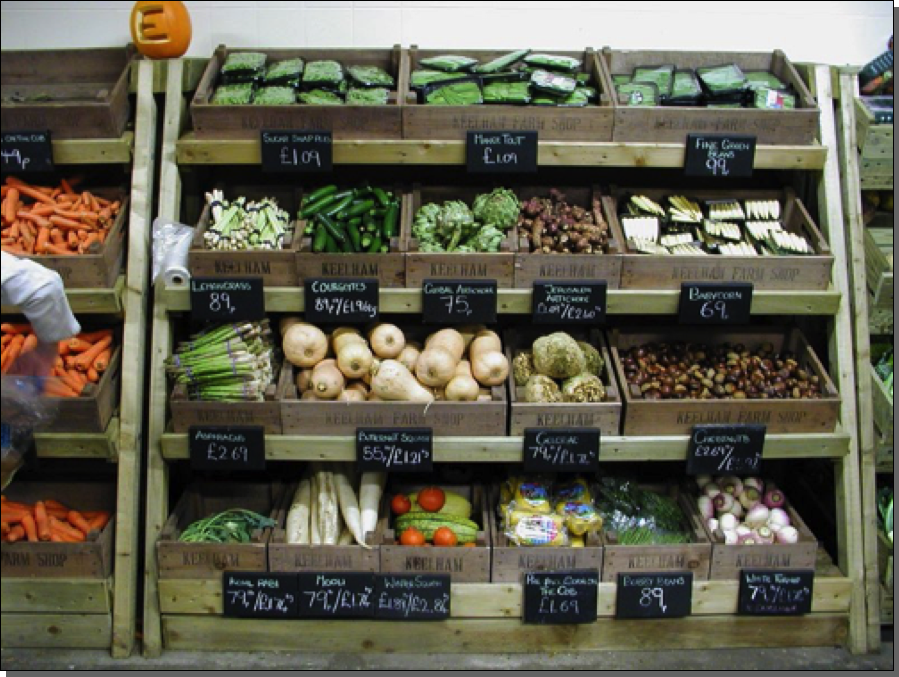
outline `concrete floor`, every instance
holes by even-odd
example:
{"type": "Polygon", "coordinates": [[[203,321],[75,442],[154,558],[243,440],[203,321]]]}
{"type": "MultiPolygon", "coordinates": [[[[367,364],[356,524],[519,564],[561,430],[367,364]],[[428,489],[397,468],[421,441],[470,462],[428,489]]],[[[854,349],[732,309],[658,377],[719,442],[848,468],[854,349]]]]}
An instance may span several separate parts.
{"type": "Polygon", "coordinates": [[[81,669],[166,670],[285,670],[406,670],[410,669],[495,670],[523,670],[527,669],[576,670],[622,669],[627,670],[733,670],[894,670],[893,642],[891,634],[877,655],[854,656],[839,648],[794,649],[639,652],[603,652],[582,654],[526,655],[430,655],[426,656],[373,654],[361,655],[266,653],[237,653],[167,652],[160,658],[152,661],[137,657],[124,660],[112,660],[107,652],[64,650],[0,650],[0,670],[77,670],[81,669]]]}

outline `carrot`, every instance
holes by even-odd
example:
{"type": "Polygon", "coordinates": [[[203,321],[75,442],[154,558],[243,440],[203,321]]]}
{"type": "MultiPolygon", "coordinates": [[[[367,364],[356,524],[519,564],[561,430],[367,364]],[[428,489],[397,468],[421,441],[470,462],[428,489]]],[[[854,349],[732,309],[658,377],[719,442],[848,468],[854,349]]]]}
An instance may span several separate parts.
{"type": "Polygon", "coordinates": [[[31,325],[28,323],[2,323],[0,326],[0,330],[5,334],[16,334],[31,333],[31,325]]]}
{"type": "Polygon", "coordinates": [[[76,230],[88,228],[94,230],[94,226],[81,223],[77,221],[58,215],[49,216],[50,223],[64,230],[76,230]]]}
{"type": "Polygon", "coordinates": [[[91,332],[82,332],[77,335],[77,338],[90,343],[94,343],[104,338],[113,336],[113,329],[101,329],[91,332]]]}
{"type": "Polygon", "coordinates": [[[64,194],[70,196],[75,196],[76,194],[71,185],[70,182],[65,179],[60,179],[60,187],[64,194]]]}
{"type": "Polygon", "coordinates": [[[48,243],[45,247],[45,253],[55,255],[67,256],[72,255],[78,255],[66,247],[67,246],[61,245],[48,243]]]}
{"type": "Polygon", "coordinates": [[[69,248],[73,250],[77,249],[79,242],[78,236],[76,231],[69,231],[67,234],[67,241],[66,243],[69,248]]]}
{"type": "Polygon", "coordinates": [[[34,515],[35,522],[40,540],[45,541],[50,540],[50,528],[48,516],[45,505],[42,501],[35,502],[34,515]]]}
{"type": "Polygon", "coordinates": [[[25,531],[21,524],[16,524],[10,528],[10,531],[7,535],[7,541],[11,543],[17,542],[25,537],[25,531]]]}
{"type": "Polygon", "coordinates": [[[67,340],[67,348],[72,353],[79,353],[84,352],[93,346],[93,342],[85,340],[77,336],[67,340]]]}
{"type": "Polygon", "coordinates": [[[62,233],[62,231],[57,228],[52,228],[50,232],[50,239],[53,244],[61,246],[65,245],[65,239],[62,233]]]}
{"type": "Polygon", "coordinates": [[[24,529],[28,542],[37,542],[38,540],[37,529],[34,517],[30,514],[29,514],[22,518],[21,524],[24,529]]]}
{"type": "Polygon", "coordinates": [[[65,383],[57,378],[49,378],[44,381],[44,394],[51,397],[78,397],[79,393],[74,390],[65,383]]]}
{"type": "Polygon", "coordinates": [[[15,215],[20,219],[24,219],[32,222],[41,227],[50,227],[50,221],[42,216],[34,214],[33,212],[24,211],[20,211],[15,215]]]}
{"type": "Polygon", "coordinates": [[[9,533],[11,528],[9,523],[3,520],[0,524],[0,534],[5,538],[9,533]]]}
{"type": "Polygon", "coordinates": [[[90,367],[86,373],[87,379],[90,383],[97,383],[99,380],[99,374],[95,368],[90,367]]]}
{"type": "Polygon", "coordinates": [[[0,338],[0,344],[5,347],[11,340],[12,339],[12,335],[8,334],[3,334],[0,338]]]}
{"type": "Polygon", "coordinates": [[[109,521],[110,517],[110,513],[106,511],[99,511],[96,515],[89,519],[89,524],[92,530],[101,531],[109,521]]]}
{"type": "Polygon", "coordinates": [[[88,235],[83,239],[79,245],[79,253],[83,254],[86,253],[90,253],[91,246],[95,243],[99,243],[100,239],[98,233],[93,233],[88,235]]]}
{"type": "Polygon", "coordinates": [[[50,239],[50,227],[41,227],[35,242],[35,252],[39,254],[43,252],[50,239]]]}
{"type": "Polygon", "coordinates": [[[20,522],[25,516],[30,514],[30,511],[7,510],[5,509],[0,512],[0,520],[11,524],[20,522]]]}
{"type": "Polygon", "coordinates": [[[8,373],[9,370],[18,358],[24,345],[25,337],[21,334],[17,334],[9,345],[7,357],[6,361],[2,363],[0,370],[3,374],[8,373]]]}
{"type": "Polygon", "coordinates": [[[81,541],[85,540],[85,535],[80,531],[71,526],[67,523],[60,520],[55,517],[51,516],[49,518],[51,529],[63,536],[67,536],[81,541]]]}
{"type": "Polygon", "coordinates": [[[24,340],[22,349],[20,354],[25,354],[37,348],[38,346],[38,339],[36,334],[29,334],[24,340]]]}
{"type": "Polygon", "coordinates": [[[67,519],[70,524],[86,535],[90,532],[90,524],[80,513],[74,510],[70,510],[67,516],[67,519]]]}
{"type": "MultiPolygon", "coordinates": [[[[51,204],[55,204],[55,200],[45,193],[26,184],[17,180],[16,181],[15,187],[20,195],[30,197],[36,201],[51,204]]],[[[9,200],[9,194],[12,194],[12,188],[6,199],[9,200]]],[[[6,182],[9,182],[12,177],[8,177],[6,182]]]]}
{"type": "Polygon", "coordinates": [[[105,372],[108,367],[111,356],[111,352],[108,348],[107,350],[105,350],[96,358],[92,364],[92,368],[96,370],[99,373],[105,372]]]}
{"type": "Polygon", "coordinates": [[[53,499],[44,499],[45,508],[46,508],[49,515],[52,515],[60,519],[66,520],[69,508],[61,503],[53,499]]]}
{"type": "Polygon", "coordinates": [[[20,193],[16,188],[10,188],[7,194],[5,201],[3,213],[3,217],[9,222],[15,221],[18,205],[20,193]]]}
{"type": "Polygon", "coordinates": [[[66,371],[59,376],[63,383],[80,395],[84,387],[84,385],[75,374],[74,370],[70,371],[66,371]]]}
{"type": "Polygon", "coordinates": [[[112,337],[108,336],[98,341],[88,350],[82,353],[75,358],[75,366],[80,371],[86,371],[98,356],[111,345],[112,337]]]}

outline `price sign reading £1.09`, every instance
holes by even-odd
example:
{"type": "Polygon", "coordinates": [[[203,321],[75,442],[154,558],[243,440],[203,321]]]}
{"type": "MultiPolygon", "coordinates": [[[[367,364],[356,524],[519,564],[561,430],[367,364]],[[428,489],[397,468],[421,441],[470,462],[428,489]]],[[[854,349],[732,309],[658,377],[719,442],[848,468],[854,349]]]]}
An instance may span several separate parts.
{"type": "Polygon", "coordinates": [[[270,172],[306,172],[311,173],[328,172],[332,171],[332,156],[333,144],[331,131],[302,131],[264,130],[260,132],[262,170],[270,172]]]}
{"type": "Polygon", "coordinates": [[[259,321],[265,318],[265,305],[262,278],[243,278],[237,279],[225,278],[193,277],[190,281],[191,318],[200,322],[218,322],[259,321]]]}
{"type": "Polygon", "coordinates": [[[737,325],[746,324],[750,321],[753,287],[752,283],[730,282],[732,283],[682,283],[679,305],[679,320],[681,324],[737,325]]]}
{"type": "Polygon", "coordinates": [[[536,131],[468,131],[466,139],[466,163],[468,173],[535,173],[537,169],[538,136],[536,131]]]}
{"type": "Polygon", "coordinates": [[[189,453],[192,469],[225,472],[235,470],[264,470],[266,466],[264,431],[263,426],[190,426],[189,431],[189,453]]]}
{"type": "Polygon", "coordinates": [[[751,135],[725,134],[688,134],[685,155],[685,175],[692,176],[731,178],[747,178],[752,176],[755,155],[756,137],[751,135]]]}

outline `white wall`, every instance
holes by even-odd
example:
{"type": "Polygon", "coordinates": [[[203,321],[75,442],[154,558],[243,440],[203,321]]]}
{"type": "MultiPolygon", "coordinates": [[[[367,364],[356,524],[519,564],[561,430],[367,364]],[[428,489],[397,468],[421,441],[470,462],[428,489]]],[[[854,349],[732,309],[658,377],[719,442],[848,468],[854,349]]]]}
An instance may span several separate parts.
{"type": "MultiPolygon", "coordinates": [[[[208,56],[217,44],[241,47],[371,47],[397,44],[441,48],[516,48],[524,46],[561,49],[610,46],[616,48],[763,51],[782,48],[793,61],[861,65],[882,52],[893,29],[893,3],[880,1],[846,2],[565,2],[561,1],[529,2],[276,2],[239,0],[234,2],[187,1],[194,32],[189,56],[208,56]]],[[[27,49],[121,45],[130,40],[128,22],[132,2],[99,1],[51,2],[38,0],[29,2],[0,2],[2,49],[27,49]]]]}

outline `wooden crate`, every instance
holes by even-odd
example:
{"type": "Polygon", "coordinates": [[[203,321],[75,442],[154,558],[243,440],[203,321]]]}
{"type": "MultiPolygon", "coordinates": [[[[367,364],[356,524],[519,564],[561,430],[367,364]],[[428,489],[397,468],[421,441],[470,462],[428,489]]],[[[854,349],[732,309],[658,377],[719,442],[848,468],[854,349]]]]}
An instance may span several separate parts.
{"type": "MultiPolygon", "coordinates": [[[[751,282],[755,289],[776,290],[825,290],[829,287],[834,257],[823,235],[817,227],[805,207],[791,188],[780,191],[701,191],[688,196],[699,201],[730,198],[740,200],[746,199],[779,200],[783,208],[781,222],[785,230],[804,236],[815,251],[815,255],[799,256],[764,256],[748,257],[715,255],[685,256],[656,256],[637,253],[625,240],[621,279],[621,289],[680,289],[682,282],[751,282]]],[[[624,233],[618,218],[619,211],[624,209],[623,197],[631,193],[645,195],[658,203],[673,192],[658,189],[620,188],[613,191],[609,211],[619,230],[624,233]]]]}
{"type": "Polygon", "coordinates": [[[699,495],[699,489],[694,484],[685,488],[686,494],[684,504],[691,513],[691,518],[700,524],[706,537],[712,542],[712,557],[710,573],[710,580],[738,580],[742,569],[784,570],[793,569],[815,569],[818,552],[818,540],[791,504],[787,503],[784,508],[788,515],[792,526],[796,528],[800,537],[796,544],[745,545],[728,545],[724,543],[723,535],[720,531],[712,532],[699,514],[695,497],[699,495]]]}
{"type": "Polygon", "coordinates": [[[490,520],[492,552],[491,577],[492,583],[522,583],[526,572],[542,571],[594,569],[601,573],[603,562],[603,544],[601,535],[593,533],[586,534],[586,542],[583,548],[541,546],[537,547],[518,546],[510,542],[503,530],[501,521],[493,510],[499,503],[499,490],[495,487],[489,492],[490,502],[490,520]]]}
{"type": "MultiPolygon", "coordinates": [[[[188,267],[192,276],[226,277],[233,278],[261,277],[265,286],[292,287],[297,283],[296,253],[299,249],[302,231],[292,217],[289,226],[292,232],[285,239],[280,250],[251,250],[227,251],[206,249],[204,235],[209,226],[211,218],[211,207],[206,203],[198,221],[188,254],[188,267]]],[[[254,186],[245,188],[224,190],[226,200],[231,200],[239,196],[254,200],[267,196],[277,199],[279,206],[293,216],[299,203],[293,192],[254,186]]]]}
{"type": "Polygon", "coordinates": [[[696,515],[689,510],[682,490],[674,485],[667,486],[645,487],[677,499],[684,515],[684,522],[691,539],[691,543],[663,545],[619,545],[616,533],[606,524],[603,531],[604,551],[602,574],[602,582],[617,582],[618,573],[636,574],[657,572],[662,573],[691,572],[695,581],[704,581],[709,579],[710,564],[712,555],[712,545],[696,515]]]}
{"type": "MultiPolygon", "coordinates": [[[[281,502],[273,516],[278,522],[278,526],[273,529],[268,548],[269,571],[276,572],[336,571],[344,572],[353,571],[376,572],[380,571],[380,555],[379,551],[380,535],[379,530],[366,534],[366,543],[372,547],[366,549],[357,544],[343,546],[333,545],[303,545],[287,543],[285,528],[288,513],[298,485],[293,483],[284,493],[281,502]]],[[[379,521],[378,528],[384,523],[379,521]]]]}
{"type": "Polygon", "coordinates": [[[7,132],[24,130],[51,131],[51,139],[121,138],[128,120],[130,111],[128,99],[130,66],[135,53],[133,46],[101,49],[29,50],[3,51],[0,85],[2,95],[0,131],[7,132]]]}
{"type": "Polygon", "coordinates": [[[428,574],[443,573],[449,574],[453,583],[489,583],[491,574],[491,538],[490,515],[486,489],[480,484],[468,486],[447,486],[441,488],[453,490],[472,502],[472,519],[482,528],[477,532],[476,547],[416,547],[397,545],[398,534],[393,530],[393,520],[389,507],[389,498],[398,493],[407,493],[421,489],[423,485],[405,486],[392,486],[385,492],[381,512],[380,539],[380,570],[384,573],[428,574]]]}
{"type": "Polygon", "coordinates": [[[810,145],[816,141],[820,112],[814,99],[793,65],[781,50],[766,53],[621,50],[612,50],[607,47],[600,54],[601,64],[608,82],[607,89],[613,93],[612,76],[632,73],[635,67],[673,63],[680,70],[734,63],[745,71],[769,71],[792,88],[797,96],[796,108],[791,110],[728,109],[676,106],[635,107],[621,105],[615,95],[611,96],[615,113],[613,142],[665,142],[684,143],[688,133],[748,134],[756,136],[758,145],[810,145]]]}
{"type": "MultiPolygon", "coordinates": [[[[606,340],[599,330],[583,330],[571,329],[567,332],[577,340],[587,340],[599,350],[605,362],[602,378],[608,398],[602,403],[529,403],[524,400],[524,388],[515,386],[514,375],[511,369],[508,381],[510,409],[510,436],[523,435],[525,428],[598,428],[602,435],[614,436],[619,434],[622,409],[622,404],[606,340]]],[[[538,337],[547,335],[562,328],[545,327],[541,328],[530,327],[525,329],[511,329],[506,331],[504,338],[506,354],[511,366],[515,356],[529,348],[538,337]]]]}
{"type": "Polygon", "coordinates": [[[510,230],[501,245],[501,251],[497,253],[428,253],[420,252],[417,238],[413,237],[411,228],[415,216],[422,205],[429,203],[441,203],[451,200],[462,200],[470,207],[476,195],[490,191],[491,187],[455,187],[415,185],[413,189],[411,214],[406,235],[406,287],[420,288],[426,279],[477,280],[495,280],[499,289],[513,287],[514,277],[514,253],[517,249],[516,227],[510,230]]]}
{"type": "Polygon", "coordinates": [[[121,206],[114,222],[104,242],[91,249],[89,253],[75,256],[67,255],[40,255],[22,256],[57,272],[60,276],[65,287],[73,289],[84,288],[108,288],[114,286],[123,266],[125,255],[125,242],[127,221],[129,212],[129,197],[119,189],[109,189],[99,188],[89,191],[99,196],[121,201],[121,206]]]}
{"type": "Polygon", "coordinates": [[[874,307],[893,310],[894,288],[892,252],[893,248],[893,227],[869,228],[863,228],[864,236],[865,270],[867,285],[873,295],[874,307]]]}
{"type": "Polygon", "coordinates": [[[893,568],[894,546],[887,538],[882,529],[878,529],[877,553],[879,578],[886,589],[892,596],[893,588],[893,568]]]}
{"type": "MultiPolygon", "coordinates": [[[[569,187],[560,189],[573,203],[591,210],[594,199],[600,200],[600,210],[610,229],[609,253],[605,254],[551,254],[531,253],[529,239],[521,228],[518,233],[518,251],[515,255],[514,270],[514,287],[519,288],[532,288],[535,281],[585,281],[606,280],[608,289],[618,289],[620,280],[621,260],[620,254],[623,250],[624,239],[617,221],[608,210],[612,203],[602,200],[598,187],[589,188],[583,187],[569,187]]],[[[548,196],[549,186],[535,187],[520,187],[516,189],[520,199],[525,200],[535,196],[548,196]]]]}
{"type": "Polygon", "coordinates": [[[397,46],[390,49],[261,49],[251,48],[231,49],[221,44],[213,54],[199,83],[189,110],[197,138],[258,139],[262,129],[331,131],[335,139],[364,139],[399,140],[402,136],[402,93],[406,91],[405,80],[409,69],[405,66],[406,53],[397,46]],[[368,65],[381,67],[396,78],[396,92],[392,93],[387,106],[329,106],[300,104],[290,105],[217,105],[210,102],[219,80],[220,70],[230,51],[244,52],[249,51],[267,53],[269,63],[280,60],[301,57],[307,62],[318,60],[336,60],[344,66],[357,65],[368,65]]]}
{"type": "MultiPolygon", "coordinates": [[[[873,412],[875,425],[881,439],[888,440],[892,444],[893,434],[893,428],[894,410],[892,398],[885,384],[878,375],[872,365],[870,368],[870,376],[872,383],[873,412]]],[[[860,378],[865,377],[860,374],[860,378]]]]}
{"type": "Polygon", "coordinates": [[[65,433],[101,433],[105,431],[118,405],[121,377],[122,348],[120,344],[113,352],[109,364],[97,384],[88,384],[80,397],[55,397],[49,398],[56,411],[55,418],[35,429],[40,432],[65,433]]]}
{"type": "Polygon", "coordinates": [[[686,327],[668,327],[655,329],[614,329],[609,336],[611,354],[618,379],[624,394],[624,435],[676,435],[690,434],[694,425],[713,424],[765,424],[768,434],[791,433],[828,433],[834,431],[840,408],[840,397],[831,379],[812,348],[799,330],[773,327],[754,327],[710,333],[708,328],[686,327]],[[741,343],[752,349],[766,342],[771,343],[776,351],[792,351],[803,370],[820,378],[822,395],[821,399],[780,400],[752,399],[701,400],[697,399],[671,400],[645,400],[627,383],[620,357],[630,348],[647,343],[682,341],[715,345],[725,343],[741,343]]]}
{"type": "Polygon", "coordinates": [[[16,480],[2,494],[11,501],[33,503],[39,500],[54,499],[79,512],[105,510],[113,514],[110,520],[100,532],[91,532],[85,541],[78,543],[32,542],[0,543],[0,574],[5,578],[106,579],[112,574],[113,565],[116,500],[116,486],[111,483],[89,482],[31,482],[16,480]]]}
{"type": "MultiPolygon", "coordinates": [[[[599,63],[593,48],[584,51],[532,50],[533,53],[548,53],[572,57],[582,60],[582,71],[591,74],[590,86],[597,88],[599,103],[577,108],[503,105],[442,106],[418,103],[416,94],[409,89],[410,75],[403,79],[407,89],[403,92],[411,94],[403,111],[403,138],[408,139],[441,140],[465,140],[467,131],[537,131],[539,141],[573,141],[606,142],[612,140],[613,115],[605,79],[601,76],[599,63]]],[[[413,45],[408,51],[407,67],[412,71],[418,67],[419,60],[450,53],[475,58],[485,62],[508,53],[511,50],[423,50],[413,45]]]]}
{"type": "MultiPolygon", "coordinates": [[[[297,276],[301,285],[306,278],[345,278],[349,277],[378,279],[380,288],[401,288],[405,286],[406,262],[404,251],[406,246],[406,233],[411,224],[411,195],[400,187],[394,187],[393,191],[401,197],[398,233],[390,242],[390,251],[384,254],[362,253],[329,253],[312,251],[312,237],[303,235],[300,240],[296,261],[297,276]]],[[[307,221],[299,220],[297,233],[304,233],[307,221]]]]}
{"type": "Polygon", "coordinates": [[[893,124],[875,124],[873,114],[860,98],[856,98],[854,102],[857,145],[861,160],[888,160],[892,164],[894,150],[893,145],[893,124]]]}
{"type": "Polygon", "coordinates": [[[268,571],[267,545],[271,535],[270,528],[255,531],[251,542],[231,544],[203,543],[183,543],[179,541],[181,533],[191,524],[198,520],[229,509],[244,508],[268,516],[279,505],[284,487],[279,483],[257,483],[214,481],[199,481],[188,487],[169,516],[156,543],[156,553],[160,578],[194,579],[220,579],[222,571],[268,571]]]}

